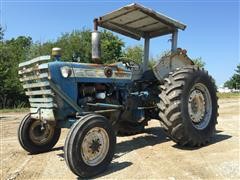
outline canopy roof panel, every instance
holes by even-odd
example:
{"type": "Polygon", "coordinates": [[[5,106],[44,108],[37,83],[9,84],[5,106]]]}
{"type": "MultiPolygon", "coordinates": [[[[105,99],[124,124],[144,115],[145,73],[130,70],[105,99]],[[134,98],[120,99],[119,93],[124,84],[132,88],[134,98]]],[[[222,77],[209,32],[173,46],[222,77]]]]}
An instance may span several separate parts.
{"type": "Polygon", "coordinates": [[[123,7],[117,10],[103,16],[99,17],[98,22],[98,26],[105,28],[110,30],[138,40],[147,37],[152,38],[172,33],[177,29],[185,30],[186,25],[155,11],[151,10],[153,9],[146,8],[138,4],[134,3],[123,7]]]}

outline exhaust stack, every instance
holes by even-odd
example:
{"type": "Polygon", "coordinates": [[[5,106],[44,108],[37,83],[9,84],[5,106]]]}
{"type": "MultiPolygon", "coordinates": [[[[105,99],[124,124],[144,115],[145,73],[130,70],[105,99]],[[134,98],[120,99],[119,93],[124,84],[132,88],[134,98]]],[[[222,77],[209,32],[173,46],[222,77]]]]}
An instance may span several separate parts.
{"type": "Polygon", "coordinates": [[[92,60],[97,63],[100,62],[101,56],[100,38],[100,32],[98,30],[98,20],[96,19],[94,19],[94,31],[92,33],[92,38],[91,36],[92,40],[92,60]]]}

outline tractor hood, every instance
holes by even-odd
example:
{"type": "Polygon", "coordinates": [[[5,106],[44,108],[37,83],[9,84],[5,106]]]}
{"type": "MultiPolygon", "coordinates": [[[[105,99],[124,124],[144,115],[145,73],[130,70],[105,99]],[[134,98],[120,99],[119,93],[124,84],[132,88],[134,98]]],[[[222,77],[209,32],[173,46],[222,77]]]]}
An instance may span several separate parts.
{"type": "Polygon", "coordinates": [[[31,106],[30,111],[32,113],[31,117],[37,119],[44,119],[49,121],[53,121],[56,119],[64,119],[65,115],[73,114],[77,111],[81,111],[77,105],[68,105],[72,103],[69,101],[76,103],[78,94],[78,83],[108,83],[117,84],[123,86],[127,84],[132,82],[132,72],[125,67],[121,62],[113,64],[107,65],[80,63],[57,61],[53,61],[50,56],[41,56],[25,62],[19,64],[19,71],[20,81],[22,82],[25,93],[29,98],[30,106],[31,106]],[[64,103],[62,99],[62,94],[65,94],[65,100],[70,102],[70,103],[64,103]],[[70,107],[75,107],[75,110],[70,107]]]}

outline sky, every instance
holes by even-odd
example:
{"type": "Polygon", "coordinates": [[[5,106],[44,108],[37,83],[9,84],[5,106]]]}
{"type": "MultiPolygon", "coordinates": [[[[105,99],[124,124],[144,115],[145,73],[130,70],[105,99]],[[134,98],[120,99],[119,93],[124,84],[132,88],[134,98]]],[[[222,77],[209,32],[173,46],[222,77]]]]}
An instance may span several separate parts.
{"type": "MultiPolygon", "coordinates": [[[[5,39],[10,39],[22,35],[32,37],[33,41],[45,42],[49,40],[55,40],[63,33],[78,29],[87,28],[93,29],[93,19],[98,17],[131,3],[136,2],[175,19],[187,25],[185,30],[179,32],[178,41],[178,47],[186,49],[190,58],[195,58],[200,57],[206,62],[206,68],[215,79],[219,87],[234,74],[234,70],[240,62],[240,49],[239,44],[240,40],[239,31],[239,16],[240,4],[238,0],[204,0],[200,1],[196,0],[145,0],[139,1],[117,0],[68,0],[47,0],[0,0],[1,20],[1,24],[5,29],[5,39]]],[[[168,35],[152,39],[150,43],[150,56],[155,57],[165,50],[170,49],[170,44],[169,39],[172,38],[168,35]]],[[[141,44],[143,44],[143,41],[138,41],[122,36],[119,37],[125,42],[126,47],[141,44]]]]}

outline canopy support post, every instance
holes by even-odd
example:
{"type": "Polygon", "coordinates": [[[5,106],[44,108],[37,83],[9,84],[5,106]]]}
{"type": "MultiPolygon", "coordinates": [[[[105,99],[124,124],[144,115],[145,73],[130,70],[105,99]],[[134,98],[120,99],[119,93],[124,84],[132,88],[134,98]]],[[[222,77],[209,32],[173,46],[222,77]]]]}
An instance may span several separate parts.
{"type": "Polygon", "coordinates": [[[178,36],[178,31],[176,28],[175,30],[172,34],[172,44],[171,51],[174,52],[177,50],[177,46],[178,36]]]}
{"type": "Polygon", "coordinates": [[[149,57],[149,53],[150,43],[150,39],[148,35],[146,37],[145,35],[144,44],[144,55],[143,68],[143,72],[147,71],[148,67],[149,57]]]}

